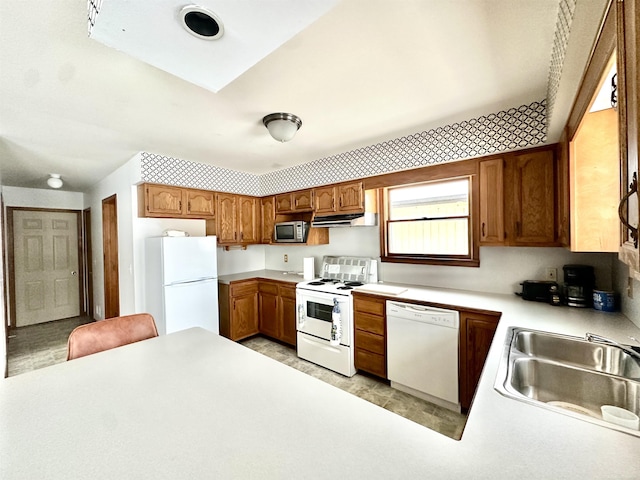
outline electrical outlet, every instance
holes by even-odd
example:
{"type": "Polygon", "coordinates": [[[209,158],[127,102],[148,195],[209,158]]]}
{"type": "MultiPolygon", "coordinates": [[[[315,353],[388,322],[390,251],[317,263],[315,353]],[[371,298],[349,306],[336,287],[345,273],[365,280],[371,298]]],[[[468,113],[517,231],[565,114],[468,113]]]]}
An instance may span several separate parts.
{"type": "Polygon", "coordinates": [[[633,299],[633,278],[629,277],[628,276],[627,293],[628,298],[633,299]]]}
{"type": "Polygon", "coordinates": [[[288,261],[288,255],[286,254],[284,254],[284,263],[287,263],[288,261]]]}
{"type": "Polygon", "coordinates": [[[546,267],[546,280],[551,281],[557,281],[557,268],[550,267],[546,267]]]}

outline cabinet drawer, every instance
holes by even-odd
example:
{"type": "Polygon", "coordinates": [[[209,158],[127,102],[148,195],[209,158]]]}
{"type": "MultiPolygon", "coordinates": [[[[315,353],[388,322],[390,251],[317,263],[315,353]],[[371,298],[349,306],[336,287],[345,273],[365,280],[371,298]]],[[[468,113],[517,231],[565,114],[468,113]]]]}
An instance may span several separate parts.
{"type": "Polygon", "coordinates": [[[270,283],[260,282],[259,287],[259,292],[264,293],[272,294],[277,296],[278,294],[278,285],[274,283],[270,283]]]}
{"type": "Polygon", "coordinates": [[[386,378],[386,366],[385,357],[382,355],[369,352],[365,350],[357,349],[355,351],[355,367],[359,370],[363,370],[383,378],[386,378]]]}
{"type": "Polygon", "coordinates": [[[354,321],[356,329],[365,331],[381,335],[384,335],[385,331],[385,322],[384,317],[370,314],[357,312],[355,315],[355,319],[354,321]]]}
{"type": "Polygon", "coordinates": [[[257,281],[251,281],[247,282],[243,282],[234,284],[232,283],[230,287],[230,296],[232,297],[255,293],[257,288],[257,281]]]}
{"type": "Polygon", "coordinates": [[[356,349],[363,349],[373,353],[384,355],[385,351],[385,340],[384,336],[375,334],[355,329],[355,345],[356,349]]]}
{"type": "Polygon", "coordinates": [[[286,286],[281,284],[280,286],[279,284],[279,295],[282,297],[291,299],[295,300],[296,298],[296,287],[294,286],[286,286]]]}
{"type": "Polygon", "coordinates": [[[366,298],[354,297],[354,311],[359,312],[364,312],[369,313],[375,315],[384,316],[385,302],[384,300],[377,300],[366,298]]]}

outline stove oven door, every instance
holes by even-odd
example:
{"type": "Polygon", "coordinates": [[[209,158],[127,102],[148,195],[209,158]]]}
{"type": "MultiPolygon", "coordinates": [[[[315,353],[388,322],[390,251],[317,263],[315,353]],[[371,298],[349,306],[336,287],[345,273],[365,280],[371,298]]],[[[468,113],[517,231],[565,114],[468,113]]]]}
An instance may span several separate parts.
{"type": "Polygon", "coordinates": [[[351,309],[351,296],[333,295],[329,293],[316,292],[297,289],[296,295],[297,301],[297,329],[299,332],[314,336],[324,340],[329,341],[332,327],[332,314],[334,303],[334,298],[338,300],[340,310],[342,325],[342,332],[341,345],[350,346],[352,334],[351,309]]]}

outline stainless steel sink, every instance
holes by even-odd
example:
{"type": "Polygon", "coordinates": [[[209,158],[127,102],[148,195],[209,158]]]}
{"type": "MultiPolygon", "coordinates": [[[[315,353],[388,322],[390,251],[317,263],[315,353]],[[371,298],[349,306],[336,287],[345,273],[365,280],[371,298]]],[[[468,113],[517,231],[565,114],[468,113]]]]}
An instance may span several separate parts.
{"type": "Polygon", "coordinates": [[[579,338],[528,330],[526,331],[518,331],[515,335],[513,341],[513,348],[526,355],[541,359],[546,359],[570,365],[637,380],[640,379],[640,363],[634,358],[620,349],[613,346],[588,342],[579,338]]]}
{"type": "Polygon", "coordinates": [[[613,429],[640,436],[640,431],[632,430],[603,420],[600,407],[604,405],[613,405],[640,415],[640,362],[620,349],[613,346],[586,342],[581,338],[513,327],[508,331],[495,385],[497,391],[508,397],[613,429]]]}

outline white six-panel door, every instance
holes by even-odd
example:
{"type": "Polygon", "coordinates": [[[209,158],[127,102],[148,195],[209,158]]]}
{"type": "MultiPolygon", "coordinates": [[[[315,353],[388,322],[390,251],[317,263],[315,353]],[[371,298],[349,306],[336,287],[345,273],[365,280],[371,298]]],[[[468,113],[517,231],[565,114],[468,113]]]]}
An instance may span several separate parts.
{"type": "Polygon", "coordinates": [[[14,210],[13,216],[16,313],[16,326],[22,326],[45,322],[79,315],[78,244],[78,236],[77,213],[69,212],[14,210]]]}

